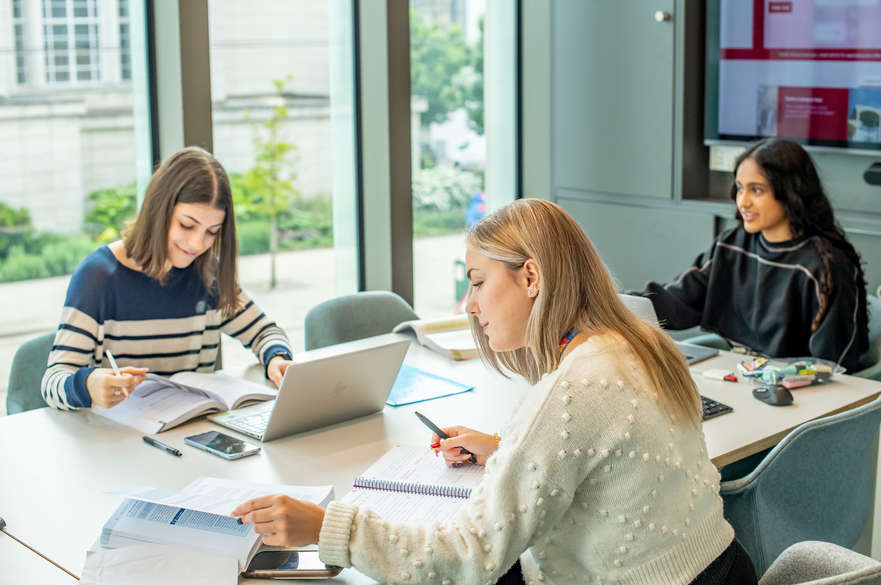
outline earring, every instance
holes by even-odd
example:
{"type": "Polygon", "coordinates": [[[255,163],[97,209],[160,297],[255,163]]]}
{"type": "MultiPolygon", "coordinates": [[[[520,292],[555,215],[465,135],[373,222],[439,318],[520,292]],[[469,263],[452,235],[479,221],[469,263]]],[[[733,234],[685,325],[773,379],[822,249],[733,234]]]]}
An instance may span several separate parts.
{"type": "Polygon", "coordinates": [[[539,291],[536,287],[530,287],[527,292],[529,297],[536,297],[539,291]]]}

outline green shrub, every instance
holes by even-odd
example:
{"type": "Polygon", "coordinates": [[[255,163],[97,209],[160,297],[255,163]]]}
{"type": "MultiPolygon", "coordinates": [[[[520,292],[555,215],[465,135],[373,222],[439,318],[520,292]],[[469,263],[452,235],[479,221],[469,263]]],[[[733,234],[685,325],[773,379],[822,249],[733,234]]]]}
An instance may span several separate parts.
{"type": "Polygon", "coordinates": [[[280,245],[283,249],[295,249],[331,245],[333,236],[333,228],[332,201],[330,195],[318,195],[312,197],[301,199],[293,209],[281,215],[279,219],[280,245]]]}
{"type": "Polygon", "coordinates": [[[21,245],[11,248],[7,257],[0,262],[0,282],[7,282],[43,278],[71,274],[86,255],[95,249],[95,243],[86,236],[77,236],[71,237],[52,234],[43,234],[30,240],[31,250],[21,245]]]}
{"type": "Polygon", "coordinates": [[[25,207],[19,208],[13,208],[1,202],[0,203],[0,259],[6,258],[12,248],[16,246],[22,246],[26,245],[28,239],[32,237],[32,232],[31,219],[28,211],[25,207]]]}
{"type": "MultiPolygon", "coordinates": [[[[332,245],[333,239],[332,218],[332,202],[329,194],[300,199],[295,208],[279,215],[279,248],[283,250],[303,249],[315,247],[332,245]]],[[[261,218],[249,213],[237,214],[237,232],[240,255],[247,255],[265,253],[269,252],[269,218],[261,218]]]]}
{"type": "Polygon", "coordinates": [[[455,211],[442,211],[414,213],[413,220],[413,235],[416,237],[443,235],[464,231],[466,227],[465,212],[457,210],[455,211]]]}
{"type": "Polygon", "coordinates": [[[17,208],[13,208],[1,202],[0,203],[0,226],[4,227],[25,226],[31,226],[31,219],[28,211],[25,207],[17,208]]]}
{"type": "Polygon", "coordinates": [[[47,267],[40,256],[26,253],[23,248],[19,246],[15,246],[9,252],[8,256],[0,265],[0,282],[4,282],[43,278],[50,276],[47,267]]]}
{"type": "Polygon", "coordinates": [[[253,220],[237,222],[236,228],[239,250],[239,255],[250,255],[254,254],[265,253],[269,251],[269,220],[253,220]]]}
{"type": "Polygon", "coordinates": [[[64,275],[73,273],[85,257],[96,248],[96,243],[86,236],[66,238],[47,244],[40,254],[50,276],[64,275]]]}
{"type": "Polygon", "coordinates": [[[102,189],[91,192],[87,197],[87,211],[84,217],[84,231],[98,241],[104,243],[118,239],[127,221],[134,218],[137,213],[137,193],[136,182],[107,189],[102,189]]]}
{"type": "Polygon", "coordinates": [[[445,234],[463,230],[465,226],[465,214],[471,198],[476,191],[483,187],[483,174],[449,167],[438,166],[430,169],[422,169],[414,177],[412,190],[413,198],[413,215],[414,235],[420,236],[445,234]]]}

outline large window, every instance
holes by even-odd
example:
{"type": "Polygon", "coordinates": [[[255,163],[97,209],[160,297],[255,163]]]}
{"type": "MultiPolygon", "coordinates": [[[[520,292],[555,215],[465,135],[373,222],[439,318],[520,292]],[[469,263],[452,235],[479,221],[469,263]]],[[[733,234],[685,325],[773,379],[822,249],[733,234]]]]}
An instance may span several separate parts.
{"type": "MultiPolygon", "coordinates": [[[[355,226],[352,7],[348,0],[290,0],[283,2],[268,0],[209,0],[213,152],[230,174],[235,200],[240,251],[239,269],[242,286],[266,312],[286,330],[295,349],[303,349],[303,321],[307,310],[319,302],[357,289],[355,226]]],[[[224,340],[224,365],[254,359],[234,340],[224,340]]]]}
{"type": "Polygon", "coordinates": [[[12,15],[14,41],[16,80],[17,84],[23,84],[27,81],[25,46],[24,38],[25,38],[22,0],[13,0],[12,7],[13,14],[12,15]]]}
{"type": "Polygon", "coordinates": [[[98,9],[96,0],[43,0],[42,4],[45,77],[47,83],[60,83],[98,81],[100,78],[98,9]]]}
{"type": "Polygon", "coordinates": [[[118,238],[126,220],[135,214],[138,188],[145,184],[152,162],[146,89],[134,94],[133,87],[147,88],[144,0],[12,0],[0,14],[0,30],[14,31],[14,51],[0,52],[0,70],[15,73],[0,79],[0,130],[0,266],[0,303],[5,308],[0,314],[0,402],[4,401],[9,366],[15,349],[25,340],[57,327],[71,271],[95,248],[118,238]],[[122,14],[131,33],[127,42],[129,75],[121,76],[119,34],[122,14]],[[102,58],[102,50],[114,58],[102,58]]]}
{"type": "Polygon", "coordinates": [[[487,211],[514,198],[516,116],[515,112],[516,86],[515,16],[517,3],[480,0],[410,0],[410,25],[413,159],[412,178],[414,253],[414,309],[423,318],[463,311],[467,287],[464,270],[464,231],[485,215],[487,211]],[[494,188],[493,197],[487,195],[491,184],[494,188]],[[485,114],[486,103],[494,106],[485,114]]]}

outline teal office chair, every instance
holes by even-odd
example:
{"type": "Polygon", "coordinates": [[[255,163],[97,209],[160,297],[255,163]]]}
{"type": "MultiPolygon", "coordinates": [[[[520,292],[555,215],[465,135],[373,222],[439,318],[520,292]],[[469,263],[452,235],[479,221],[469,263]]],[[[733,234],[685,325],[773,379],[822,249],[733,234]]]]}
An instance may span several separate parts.
{"type": "Polygon", "coordinates": [[[806,541],[792,545],[782,552],[760,579],[759,585],[881,585],[881,562],[848,549],[826,542],[806,541]]]}
{"type": "Polygon", "coordinates": [[[305,350],[313,349],[390,332],[398,323],[419,318],[407,302],[395,293],[387,291],[366,291],[338,297],[318,304],[307,313],[304,324],[305,350]]]}
{"type": "Polygon", "coordinates": [[[872,456],[881,421],[881,397],[871,402],[848,411],[804,423],[788,434],[762,461],[753,471],[744,477],[720,484],[725,516],[733,526],[738,539],[749,554],[758,574],[762,574],[779,554],[790,545],[803,540],[821,540],[851,548],[858,539],[870,512],[875,461],[872,456]]]}
{"type": "Polygon", "coordinates": [[[874,295],[867,296],[867,306],[869,313],[868,330],[869,342],[870,346],[868,352],[870,365],[866,368],[858,372],[854,372],[853,375],[881,381],[881,297],[874,295]]]}
{"type": "Polygon", "coordinates": [[[47,366],[49,354],[53,344],[56,333],[54,331],[30,340],[19,347],[14,356],[12,361],[8,385],[8,391],[6,403],[7,414],[14,414],[47,406],[41,394],[41,382],[47,366]]]}

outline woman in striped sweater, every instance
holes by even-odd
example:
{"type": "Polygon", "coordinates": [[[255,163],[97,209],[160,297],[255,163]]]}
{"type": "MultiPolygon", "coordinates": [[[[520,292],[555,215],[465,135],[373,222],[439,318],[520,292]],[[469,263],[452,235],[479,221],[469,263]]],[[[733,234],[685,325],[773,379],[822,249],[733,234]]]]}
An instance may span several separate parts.
{"type": "Polygon", "coordinates": [[[284,332],[259,309],[239,287],[236,271],[237,249],[233,203],[227,174],[214,156],[197,147],[187,147],[165,160],[154,173],[138,217],[122,239],[92,252],[81,264],[71,279],[60,323],[40,389],[48,405],[61,409],[90,408],[93,404],[111,408],[123,400],[143,379],[148,370],[161,376],[183,371],[211,372],[215,368],[221,331],[235,337],[263,362],[267,377],[278,386],[293,354],[284,332]],[[119,376],[108,368],[107,350],[115,356],[121,369],[119,376]]]}

